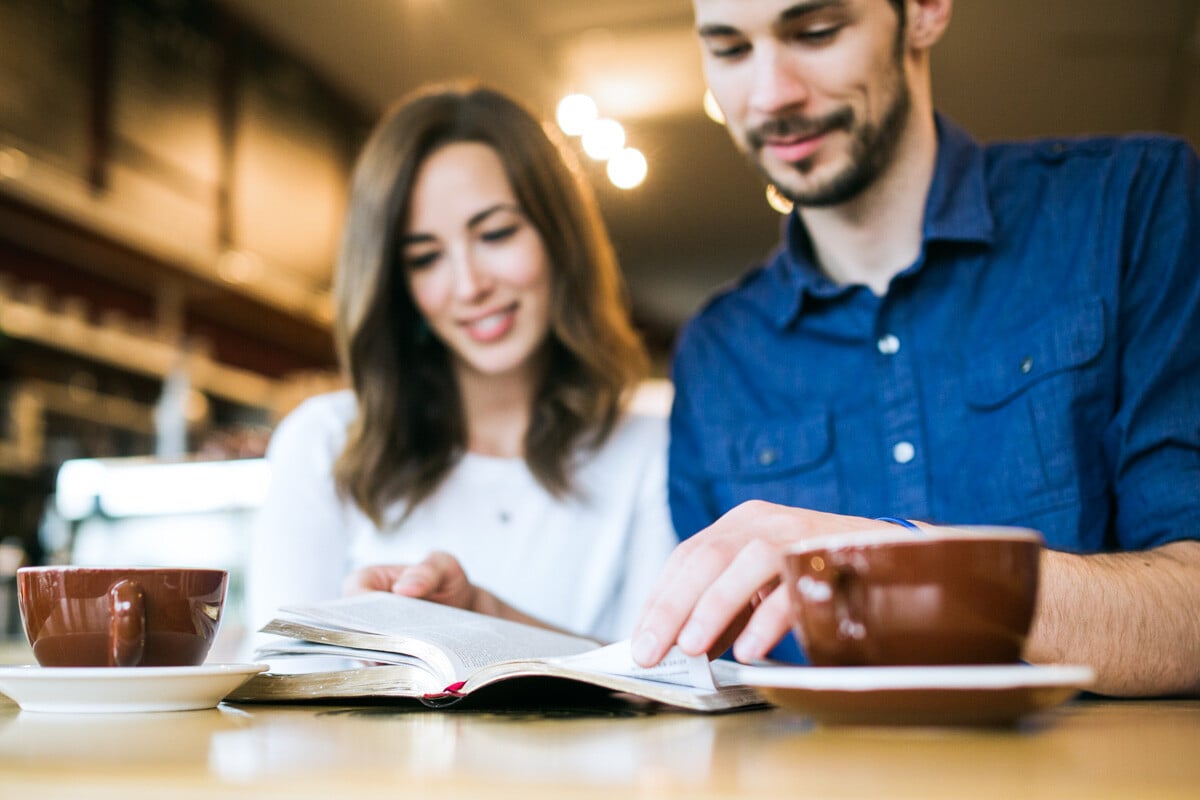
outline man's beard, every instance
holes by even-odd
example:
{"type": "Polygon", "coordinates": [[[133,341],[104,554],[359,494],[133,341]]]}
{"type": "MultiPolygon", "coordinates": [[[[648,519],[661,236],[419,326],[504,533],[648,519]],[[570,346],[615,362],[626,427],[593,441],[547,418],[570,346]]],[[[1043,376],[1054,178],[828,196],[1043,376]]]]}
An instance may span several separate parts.
{"type": "MultiPolygon", "coordinates": [[[[911,107],[911,95],[906,82],[898,74],[895,97],[878,124],[865,123],[856,124],[854,110],[847,106],[816,119],[797,115],[773,119],[747,132],[746,141],[756,167],[786,197],[799,207],[831,207],[850,201],[871,185],[893,160],[898,143],[906,128],[911,107]],[[761,152],[767,137],[808,137],[839,130],[846,130],[852,136],[847,167],[824,182],[807,188],[789,186],[787,181],[769,173],[761,158],[761,152]]],[[[814,166],[815,155],[788,165],[786,178],[791,178],[793,174],[808,175],[814,166]]]]}

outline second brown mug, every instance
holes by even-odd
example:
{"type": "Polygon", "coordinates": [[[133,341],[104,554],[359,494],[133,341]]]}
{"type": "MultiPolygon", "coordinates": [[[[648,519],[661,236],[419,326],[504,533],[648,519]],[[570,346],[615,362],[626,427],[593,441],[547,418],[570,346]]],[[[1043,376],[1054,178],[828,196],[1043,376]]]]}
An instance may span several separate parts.
{"type": "Polygon", "coordinates": [[[1037,593],[1039,559],[1043,540],[1037,532],[1021,528],[987,527],[940,528],[919,532],[890,528],[883,530],[825,536],[796,545],[784,555],[784,573],[792,607],[793,626],[811,664],[818,666],[874,666],[1000,664],[1020,661],[1033,616],[1037,593]]]}

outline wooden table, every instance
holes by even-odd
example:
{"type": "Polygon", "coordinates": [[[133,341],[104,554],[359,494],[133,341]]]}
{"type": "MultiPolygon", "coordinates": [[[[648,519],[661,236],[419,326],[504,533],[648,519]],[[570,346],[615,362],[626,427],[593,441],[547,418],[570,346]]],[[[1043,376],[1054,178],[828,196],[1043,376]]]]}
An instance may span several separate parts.
{"type": "Polygon", "coordinates": [[[212,800],[217,797],[310,798],[605,798],[858,797],[881,798],[1200,798],[1200,701],[1078,701],[1027,719],[1016,729],[980,730],[821,727],[794,713],[773,709],[712,716],[616,709],[601,715],[416,711],[392,707],[228,706],[202,711],[123,715],[24,714],[0,695],[0,799],[58,798],[212,800]]]}

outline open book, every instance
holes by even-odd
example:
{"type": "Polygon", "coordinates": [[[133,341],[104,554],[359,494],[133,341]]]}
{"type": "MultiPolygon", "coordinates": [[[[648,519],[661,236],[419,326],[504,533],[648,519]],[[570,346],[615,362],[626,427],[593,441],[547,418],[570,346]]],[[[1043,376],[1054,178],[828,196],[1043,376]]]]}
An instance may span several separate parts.
{"type": "Polygon", "coordinates": [[[523,689],[546,694],[581,685],[696,711],[718,711],[765,703],[755,690],[735,682],[735,664],[687,656],[675,649],[656,667],[641,668],[631,660],[628,641],[601,647],[595,641],[420,600],[386,593],[373,593],[321,603],[286,607],[261,631],[285,637],[259,647],[255,656],[270,663],[272,669],[251,679],[225,699],[231,702],[346,699],[372,697],[412,698],[432,707],[451,705],[484,689],[521,683],[523,689]]]}

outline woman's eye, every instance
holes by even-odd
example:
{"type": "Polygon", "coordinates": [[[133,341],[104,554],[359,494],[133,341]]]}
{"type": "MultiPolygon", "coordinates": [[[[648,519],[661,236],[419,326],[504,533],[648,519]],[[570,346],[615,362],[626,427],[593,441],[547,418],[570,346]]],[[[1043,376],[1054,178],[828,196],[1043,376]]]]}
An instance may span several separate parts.
{"type": "Polygon", "coordinates": [[[749,45],[743,41],[738,43],[722,44],[712,43],[708,48],[710,56],[716,59],[725,60],[735,59],[743,55],[749,51],[749,45]]]}
{"type": "Polygon", "coordinates": [[[438,251],[430,251],[426,252],[405,254],[404,259],[405,266],[410,270],[419,270],[431,266],[438,258],[440,254],[438,251]]]}
{"type": "Polygon", "coordinates": [[[519,224],[513,224],[504,227],[487,230],[481,233],[481,239],[486,242],[496,242],[506,240],[515,234],[519,228],[519,224]]]}

